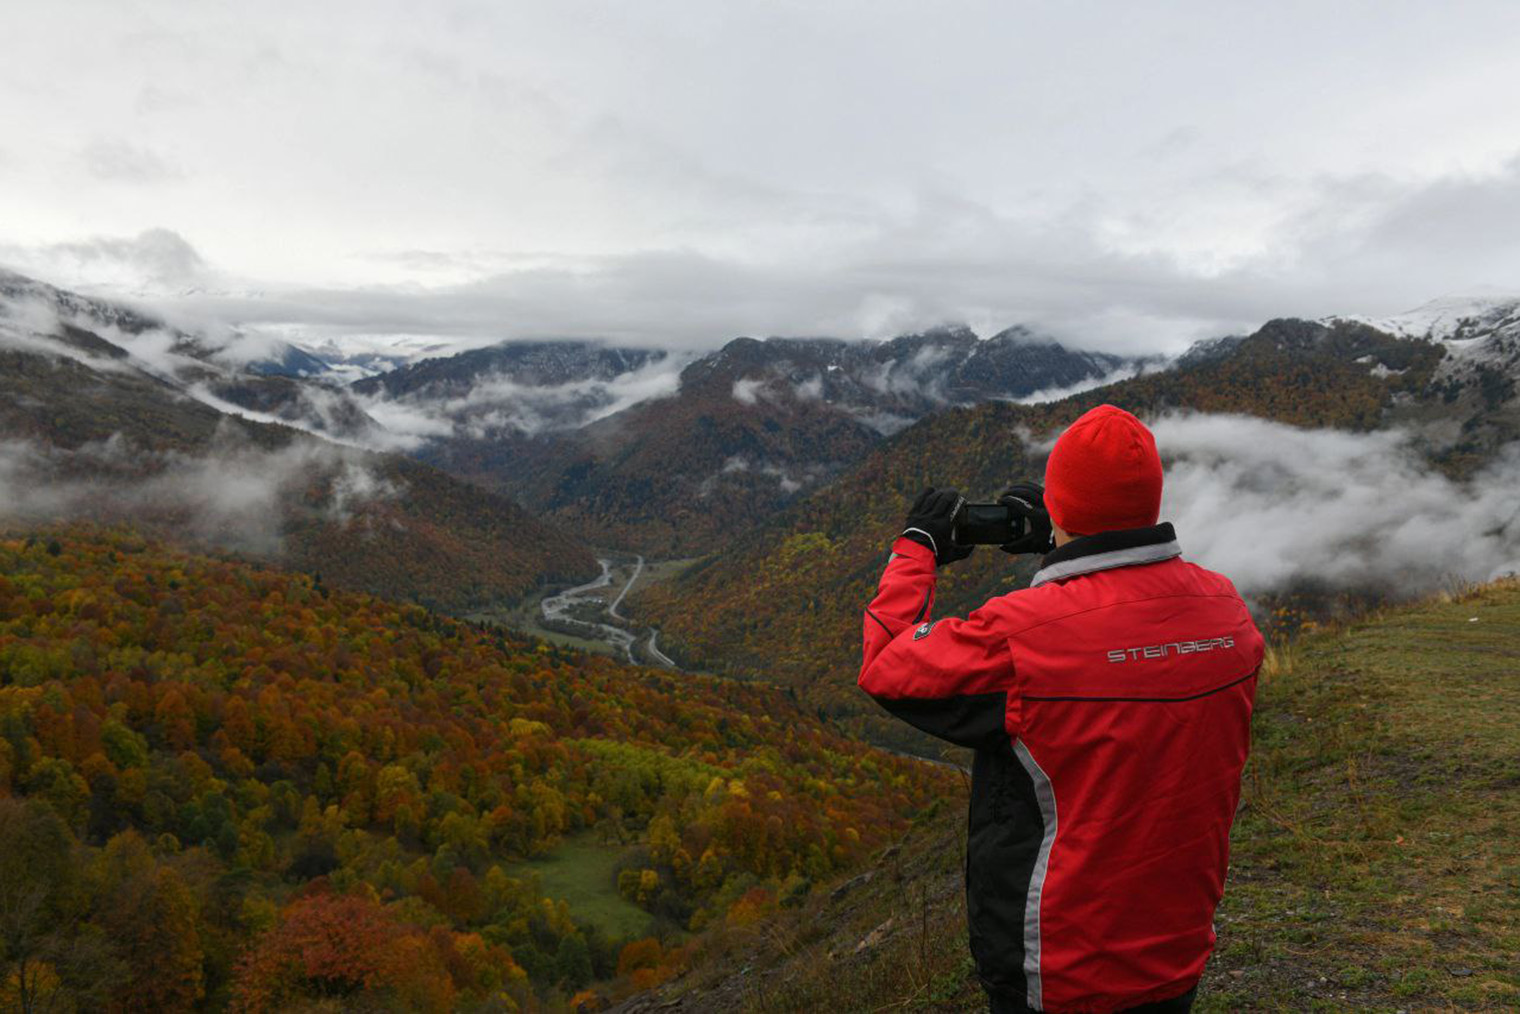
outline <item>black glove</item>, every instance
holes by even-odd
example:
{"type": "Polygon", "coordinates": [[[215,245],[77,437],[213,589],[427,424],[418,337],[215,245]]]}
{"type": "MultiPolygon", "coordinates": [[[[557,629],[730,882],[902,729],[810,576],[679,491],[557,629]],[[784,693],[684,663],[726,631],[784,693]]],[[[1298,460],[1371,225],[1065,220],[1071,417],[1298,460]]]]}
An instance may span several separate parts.
{"type": "Polygon", "coordinates": [[[1015,555],[1048,553],[1053,547],[1053,536],[1050,518],[1044,506],[1042,485],[1031,482],[1022,482],[1015,485],[1000,496],[998,502],[1009,506],[1016,517],[1025,519],[1028,530],[1027,534],[999,547],[1002,551],[1015,555]]]}
{"type": "Polygon", "coordinates": [[[966,501],[955,489],[937,489],[929,486],[920,494],[910,509],[902,536],[931,549],[939,566],[964,559],[973,552],[974,546],[962,546],[955,543],[952,537],[955,517],[966,501]]]}

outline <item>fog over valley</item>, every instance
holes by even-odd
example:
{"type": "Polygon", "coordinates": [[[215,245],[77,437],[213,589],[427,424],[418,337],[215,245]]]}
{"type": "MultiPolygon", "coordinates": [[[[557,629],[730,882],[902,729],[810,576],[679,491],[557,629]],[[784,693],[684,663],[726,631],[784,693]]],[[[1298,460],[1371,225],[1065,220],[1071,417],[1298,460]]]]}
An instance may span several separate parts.
{"type": "Polygon", "coordinates": [[[362,456],[330,444],[301,442],[277,451],[262,450],[240,439],[235,425],[223,430],[204,456],[149,452],[118,436],[70,450],[12,440],[0,442],[0,517],[11,523],[38,524],[90,521],[111,524],[134,519],[171,525],[199,543],[279,558],[293,494],[315,481],[328,490],[313,512],[324,521],[346,526],[355,522],[353,511],[371,501],[395,496],[398,488],[368,467],[362,456]]]}
{"type": "Polygon", "coordinates": [[[1415,435],[1398,429],[1372,433],[1295,428],[1246,416],[1163,416],[1153,428],[1169,464],[1163,515],[1174,521],[1188,556],[1229,576],[1245,595],[1287,588],[1297,583],[1335,587],[1375,587],[1398,599],[1427,594],[1452,581],[1485,581],[1520,571],[1520,444],[1508,444],[1495,459],[1464,481],[1455,481],[1433,468],[1420,452],[1415,435]]]}

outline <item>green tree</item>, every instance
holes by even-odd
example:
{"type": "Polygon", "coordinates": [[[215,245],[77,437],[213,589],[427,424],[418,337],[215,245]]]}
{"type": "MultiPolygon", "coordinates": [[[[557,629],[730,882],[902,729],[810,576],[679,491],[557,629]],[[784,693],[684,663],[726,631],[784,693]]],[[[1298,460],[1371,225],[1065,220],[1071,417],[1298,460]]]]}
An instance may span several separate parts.
{"type": "Polygon", "coordinates": [[[131,831],[112,837],[96,862],[94,873],[99,892],[97,921],[117,946],[128,967],[127,979],[112,992],[112,1007],[118,1010],[188,1011],[204,994],[203,950],[197,902],[186,884],[171,868],[159,865],[139,835],[131,831]]]}
{"type": "Polygon", "coordinates": [[[561,938],[555,957],[555,972],[561,983],[570,988],[580,988],[592,979],[592,966],[590,953],[586,943],[580,934],[573,933],[561,938]]]}
{"type": "Polygon", "coordinates": [[[0,799],[0,1008],[28,1013],[64,1009],[91,1009],[98,1006],[120,973],[105,941],[89,927],[80,927],[83,898],[77,847],[68,828],[50,807],[34,800],[0,799]]]}

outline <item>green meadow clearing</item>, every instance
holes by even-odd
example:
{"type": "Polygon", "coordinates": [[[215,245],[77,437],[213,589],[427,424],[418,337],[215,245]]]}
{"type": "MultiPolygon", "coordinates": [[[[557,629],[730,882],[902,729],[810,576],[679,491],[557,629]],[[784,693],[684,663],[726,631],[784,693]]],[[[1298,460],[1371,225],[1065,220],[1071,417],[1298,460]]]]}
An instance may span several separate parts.
{"type": "Polygon", "coordinates": [[[616,886],[616,864],[622,850],[619,846],[602,844],[589,832],[567,838],[550,855],[518,864],[509,871],[513,876],[537,876],[544,894],[550,898],[566,900],[576,920],[592,923],[611,938],[643,936],[650,928],[651,916],[620,895],[616,886]]]}

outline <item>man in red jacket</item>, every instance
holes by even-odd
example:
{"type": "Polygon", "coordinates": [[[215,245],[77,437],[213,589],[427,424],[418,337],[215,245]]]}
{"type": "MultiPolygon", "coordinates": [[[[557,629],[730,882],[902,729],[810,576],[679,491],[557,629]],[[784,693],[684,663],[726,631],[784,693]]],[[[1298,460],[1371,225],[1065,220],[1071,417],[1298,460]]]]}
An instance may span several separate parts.
{"type": "Polygon", "coordinates": [[[953,519],[963,499],[953,490],[926,490],[915,503],[864,618],[864,662],[858,683],[891,713],[928,733],[974,750],[966,878],[972,952],[993,1012],[1188,1011],[1215,939],[1212,919],[1223,890],[1263,640],[1229,580],[1183,560],[1171,523],[1158,524],[1163,475],[1153,436],[1135,416],[1107,404],[1085,414],[1059,438],[1048,460],[1045,489],[1026,483],[1004,501],[1043,527],[1005,551],[1040,552],[1054,544],[1029,588],[992,599],[966,618],[931,619],[937,568],[972,552],[952,541],[953,519]]]}

